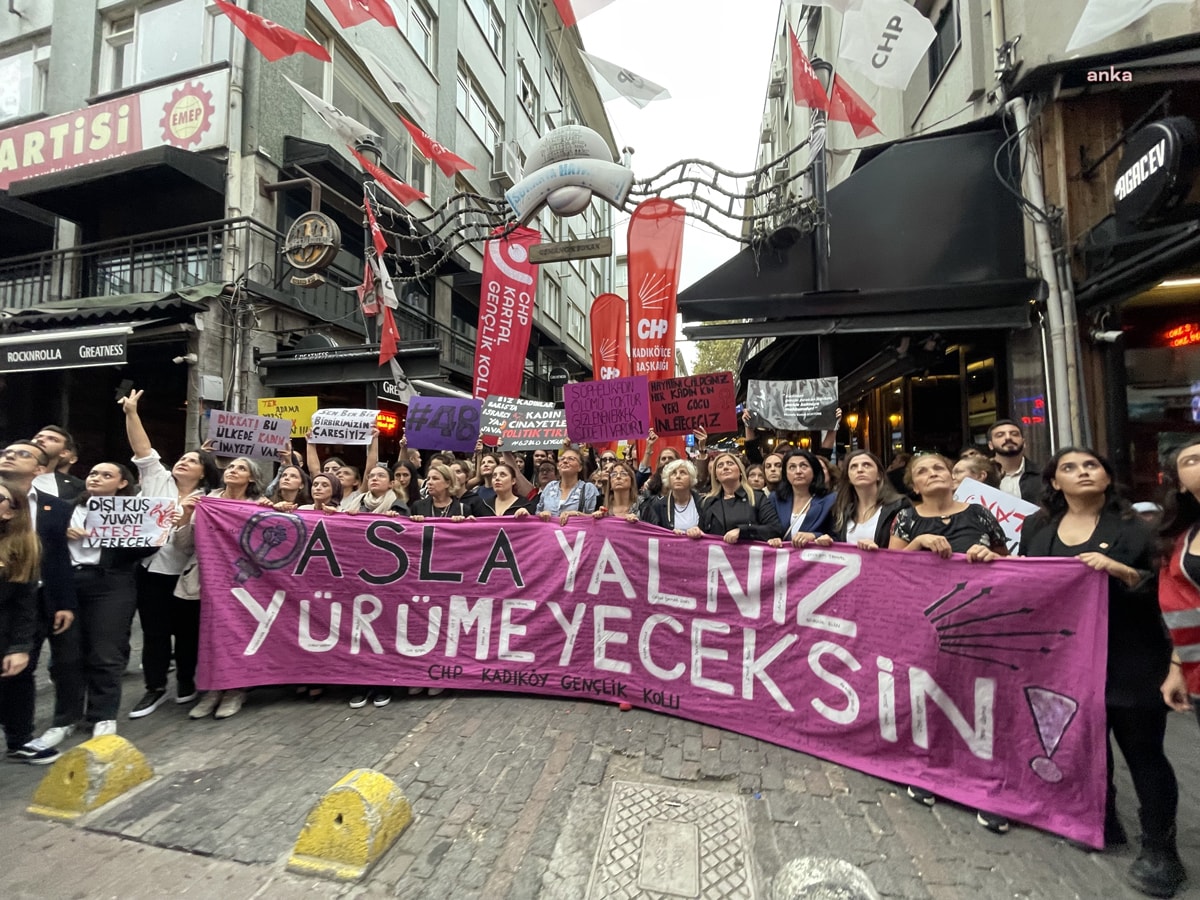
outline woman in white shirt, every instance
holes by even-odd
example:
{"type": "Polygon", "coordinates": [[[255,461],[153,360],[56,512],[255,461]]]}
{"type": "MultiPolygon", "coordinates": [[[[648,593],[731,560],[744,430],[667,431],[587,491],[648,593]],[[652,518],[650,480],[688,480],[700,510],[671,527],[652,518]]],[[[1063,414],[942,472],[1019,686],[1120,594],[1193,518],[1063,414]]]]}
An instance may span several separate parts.
{"type": "MultiPolygon", "coordinates": [[[[137,607],[143,635],[142,666],[146,692],[129,714],[132,719],[150,715],[166,700],[167,678],[174,643],[177,688],[176,703],[187,703],[196,698],[195,676],[199,639],[199,603],[175,597],[176,582],[191,560],[191,554],[176,548],[174,528],[161,548],[142,563],[137,572],[137,607]]],[[[169,471],[156,453],[140,419],[138,405],[144,391],[136,390],[119,401],[125,415],[126,430],[139,476],[142,496],[162,498],[178,505],[187,498],[202,494],[216,487],[220,480],[220,471],[212,454],[202,450],[191,450],[184,453],[169,471]]]]}
{"type": "Polygon", "coordinates": [[[860,449],[850,452],[844,463],[845,478],[834,505],[832,537],[833,541],[856,544],[861,550],[874,550],[888,545],[895,515],[910,502],[896,493],[886,475],[881,461],[869,450],[860,449]]]}

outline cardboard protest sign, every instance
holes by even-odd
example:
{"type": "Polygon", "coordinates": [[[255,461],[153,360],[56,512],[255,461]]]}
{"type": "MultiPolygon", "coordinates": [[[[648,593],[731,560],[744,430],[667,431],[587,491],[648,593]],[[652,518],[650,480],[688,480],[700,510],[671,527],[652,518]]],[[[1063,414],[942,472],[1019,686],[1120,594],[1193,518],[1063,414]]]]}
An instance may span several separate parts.
{"type": "Polygon", "coordinates": [[[368,445],[372,442],[372,434],[378,414],[377,410],[354,408],[319,409],[313,416],[310,443],[319,444],[368,445]]]}
{"type": "Polygon", "coordinates": [[[280,451],[287,449],[291,439],[292,423],[286,419],[238,413],[222,410],[210,410],[209,417],[208,440],[215,455],[223,457],[242,457],[278,459],[280,451]]]}
{"type": "Polygon", "coordinates": [[[710,435],[741,430],[737,419],[734,377],[731,372],[718,372],[649,382],[649,391],[651,426],[660,437],[692,433],[697,427],[703,427],[710,435]]]}
{"type": "Polygon", "coordinates": [[[990,511],[996,518],[1004,531],[1010,555],[1015,554],[1019,548],[1022,527],[1025,519],[1038,511],[1040,507],[984,483],[967,478],[961,484],[954,494],[955,499],[961,502],[980,504],[990,511]]]}
{"type": "Polygon", "coordinates": [[[568,434],[573,441],[581,443],[597,443],[619,440],[632,440],[646,437],[649,429],[649,408],[647,378],[645,375],[563,385],[563,396],[568,434]]]}
{"type": "Polygon", "coordinates": [[[90,548],[119,547],[158,547],[164,545],[177,509],[176,499],[139,496],[89,497],[84,525],[87,535],[84,539],[84,546],[90,548]]]}
{"type": "Polygon", "coordinates": [[[724,728],[830,760],[899,784],[907,784],[1098,847],[1102,846],[1106,783],[1104,686],[1107,628],[1107,576],[1069,558],[1001,560],[982,565],[930,553],[864,552],[851,545],[774,549],[754,541],[728,544],[716,536],[693,540],[647,524],[578,516],[565,527],[531,519],[431,520],[421,523],[371,516],[285,514],[253,504],[201,499],[195,529],[204,607],[196,682],[202,691],[280,684],[406,684],[615,701],[724,728]]]}
{"type": "Polygon", "coordinates": [[[515,411],[501,433],[501,450],[528,450],[560,447],[567,438],[565,411],[557,408],[531,405],[524,401],[519,401],[515,411]]]}
{"type": "Polygon", "coordinates": [[[482,401],[475,399],[413,396],[409,401],[405,423],[405,437],[408,446],[418,449],[470,452],[474,450],[479,436],[482,401]]]}
{"type": "Polygon", "coordinates": [[[319,401],[316,396],[308,397],[287,397],[263,398],[258,400],[258,415],[266,417],[288,419],[292,422],[291,438],[304,438],[311,426],[312,416],[318,409],[319,401]]]}
{"type": "Polygon", "coordinates": [[[525,404],[527,408],[553,408],[555,403],[548,401],[521,400],[517,398],[494,394],[488,396],[483,402],[481,413],[480,433],[486,437],[498,438],[516,411],[518,403],[525,404]]]}
{"type": "Polygon", "coordinates": [[[751,414],[749,425],[756,428],[771,428],[783,430],[826,430],[836,428],[836,410],[838,406],[838,378],[831,377],[790,381],[748,380],[746,408],[751,414]]]}

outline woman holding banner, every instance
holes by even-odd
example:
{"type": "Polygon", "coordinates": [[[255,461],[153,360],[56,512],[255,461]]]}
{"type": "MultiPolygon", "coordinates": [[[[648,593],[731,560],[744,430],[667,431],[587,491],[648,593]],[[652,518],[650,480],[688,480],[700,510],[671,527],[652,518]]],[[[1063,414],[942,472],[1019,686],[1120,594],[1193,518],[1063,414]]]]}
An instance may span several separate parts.
{"type": "Polygon", "coordinates": [[[131,472],[119,463],[97,463],[85,479],[85,490],[77,497],[67,535],[79,607],[73,627],[61,635],[55,647],[54,664],[55,711],[51,728],[40,737],[41,742],[53,748],[75,731],[77,723],[85,719],[95,736],[117,733],[116,719],[121,699],[121,682],[129,659],[131,624],[137,606],[133,572],[138,561],[154,552],[153,548],[116,547],[94,548],[85,545],[88,501],[91,497],[135,496],[138,490],[131,472]]]}
{"type": "Polygon", "coordinates": [[[589,515],[596,511],[599,501],[599,493],[595,485],[581,479],[583,468],[583,458],[581,453],[573,447],[565,447],[559,452],[557,467],[558,478],[545,485],[541,492],[536,509],[537,515],[544,521],[557,520],[564,526],[568,519],[577,515],[589,515]]]}
{"type": "Polygon", "coordinates": [[[1108,575],[1108,646],[1105,697],[1109,738],[1105,844],[1111,846],[1128,842],[1116,811],[1111,741],[1114,737],[1127,763],[1140,806],[1141,851],[1127,872],[1133,886],[1153,897],[1171,897],[1187,877],[1176,846],[1177,779],[1163,749],[1168,710],[1159,691],[1171,667],[1171,646],[1158,608],[1154,537],[1150,529],[1116,493],[1111,463],[1090,449],[1067,447],[1054,454],[1043,470],[1043,510],[1023,523],[1020,550],[1022,556],[1073,558],[1108,575]]]}
{"type": "Polygon", "coordinates": [[[339,512],[342,498],[342,491],[341,482],[336,473],[326,473],[322,472],[313,477],[310,488],[312,502],[308,504],[303,504],[298,507],[299,510],[310,510],[325,514],[339,512]]]}
{"type": "Polygon", "coordinates": [[[447,518],[453,521],[463,521],[468,514],[459,498],[462,488],[450,467],[440,462],[433,462],[429,465],[426,475],[427,496],[418,499],[410,505],[411,519],[417,523],[427,518],[447,518]]]}
{"type": "Polygon", "coordinates": [[[493,494],[490,501],[483,501],[481,517],[493,517],[516,516],[521,509],[527,514],[534,509],[534,502],[521,497],[515,493],[517,471],[514,466],[504,462],[498,462],[491,472],[493,494]]]}
{"type": "Polygon", "coordinates": [[[823,468],[815,455],[806,450],[799,449],[789,452],[784,463],[785,477],[772,496],[779,520],[784,529],[782,540],[770,540],[771,546],[780,547],[783,540],[790,540],[793,546],[802,547],[821,538],[831,543],[827,533],[835,497],[828,489],[823,468]]]}
{"type": "Polygon", "coordinates": [[[1194,710],[1200,720],[1200,440],[1194,440],[1171,453],[1164,471],[1167,493],[1164,503],[1164,515],[1160,533],[1167,543],[1164,549],[1165,560],[1159,583],[1159,602],[1175,646],[1170,672],[1161,692],[1168,705],[1178,711],[1194,710]]]}
{"type": "Polygon", "coordinates": [[[367,490],[355,493],[341,503],[341,511],[351,514],[362,512],[388,516],[398,516],[400,512],[392,509],[399,499],[392,489],[392,476],[386,467],[378,464],[369,470],[367,477],[367,490]]]}
{"type": "Polygon", "coordinates": [[[742,540],[768,541],[781,536],[783,529],[773,500],[762,492],[754,490],[746,481],[744,468],[739,456],[729,452],[721,452],[712,461],[713,486],[702,501],[699,525],[687,529],[686,534],[692,538],[698,538],[705,534],[720,536],[726,543],[736,543],[742,540]]]}
{"type": "MultiPolygon", "coordinates": [[[[143,637],[142,666],[146,692],[129,714],[132,719],[151,715],[166,700],[168,675],[173,643],[176,666],[177,703],[188,703],[197,696],[194,681],[199,639],[199,604],[176,597],[175,589],[182,573],[194,559],[193,554],[176,546],[177,529],[173,528],[158,551],[145,559],[137,571],[137,606],[143,637]]],[[[221,474],[213,455],[202,450],[186,451],[169,471],[162,465],[159,455],[153,448],[140,418],[138,406],[144,391],[135,390],[119,401],[125,416],[126,431],[140,479],[142,496],[170,499],[182,508],[184,501],[217,487],[221,474]]]]}
{"type": "Polygon", "coordinates": [[[637,513],[639,497],[636,485],[636,474],[633,468],[627,461],[620,460],[613,463],[608,469],[603,493],[602,506],[592,515],[597,518],[608,516],[623,518],[630,522],[640,521],[637,513]]]}
{"type": "Polygon", "coordinates": [[[260,497],[258,503],[269,506],[281,512],[290,512],[310,502],[308,479],[303,469],[297,465],[285,464],[280,470],[274,482],[275,486],[268,496],[260,497]]]}
{"type": "Polygon", "coordinates": [[[898,496],[885,476],[883,464],[870,450],[860,449],[851,452],[844,463],[846,485],[838,493],[833,507],[831,536],[834,541],[855,544],[860,550],[875,550],[888,545],[894,520],[899,511],[908,504],[907,498],[898,496]]]}
{"type": "Polygon", "coordinates": [[[691,461],[681,459],[671,462],[664,468],[663,477],[669,488],[668,494],[653,499],[643,507],[642,517],[647,523],[671,530],[680,535],[686,534],[690,528],[698,527],[703,498],[695,488],[697,469],[691,461]]]}

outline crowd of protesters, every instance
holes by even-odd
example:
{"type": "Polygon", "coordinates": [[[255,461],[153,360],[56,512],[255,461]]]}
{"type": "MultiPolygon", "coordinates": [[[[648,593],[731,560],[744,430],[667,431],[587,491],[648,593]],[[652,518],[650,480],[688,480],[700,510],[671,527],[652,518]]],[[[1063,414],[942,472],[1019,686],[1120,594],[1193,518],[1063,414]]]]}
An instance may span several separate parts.
{"type": "MultiPolygon", "coordinates": [[[[989,428],[987,448],[970,447],[955,460],[938,453],[899,454],[888,467],[869,450],[853,450],[836,464],[831,460],[832,432],[818,450],[771,441],[769,452],[748,425],[743,452],[708,450],[706,432],[696,430],[694,452],[684,456],[649,433],[641,460],[622,459],[614,448],[563,447],[519,453],[480,444],[472,458],[400,447],[399,459],[390,466],[380,461],[377,436],[361,469],[334,455],[322,460],[317,445],[308,441],[306,456],[287,451],[271,480],[261,462],[245,458],[218,461],[205,446],[186,451],[168,468],[152,446],[139,416],[141,390],[120,400],[133,466],[117,461],[96,462],[82,482],[68,473],[78,449],[65,429],[49,425],[28,440],[10,440],[0,455],[0,713],[9,760],[45,765],[59,756],[58,746],[80,727],[97,736],[115,734],[135,612],[141,627],[144,693],[128,714],[135,720],[150,715],[169,699],[191,705],[190,718],[229,718],[243,708],[246,690],[198,693],[195,680],[203,599],[197,565],[192,519],[198,497],[251,501],[285,512],[306,511],[320,515],[372,515],[459,521],[508,516],[565,524],[578,515],[647,523],[696,540],[710,535],[730,543],[758,540],[774,547],[848,543],[862,550],[924,552],[986,564],[1009,554],[1005,533],[983,505],[956,500],[955,489],[970,478],[1041,506],[1024,524],[1019,554],[1034,557],[1072,557],[1109,576],[1109,621],[1106,702],[1110,746],[1105,841],[1111,846],[1128,841],[1116,813],[1111,740],[1128,763],[1140,807],[1141,851],[1130,870],[1131,883],[1151,896],[1171,896],[1185,879],[1174,836],[1179,787],[1163,749],[1168,711],[1200,710],[1200,437],[1181,446],[1166,461],[1159,533],[1120,496],[1109,461],[1088,448],[1062,448],[1041,468],[1027,458],[1021,425],[1004,419],[989,428]],[[84,525],[88,499],[138,493],[172,501],[177,510],[165,543],[155,549],[91,548],[84,525]],[[34,738],[34,671],[47,638],[55,699],[51,726],[34,738]]],[[[392,688],[365,686],[354,691],[350,706],[386,706],[392,688]]],[[[980,811],[979,822],[997,834],[1009,830],[1005,818],[980,811]]],[[[324,687],[300,684],[295,693],[317,701],[324,687]]],[[[935,795],[911,786],[908,796],[932,807],[935,795]]]]}

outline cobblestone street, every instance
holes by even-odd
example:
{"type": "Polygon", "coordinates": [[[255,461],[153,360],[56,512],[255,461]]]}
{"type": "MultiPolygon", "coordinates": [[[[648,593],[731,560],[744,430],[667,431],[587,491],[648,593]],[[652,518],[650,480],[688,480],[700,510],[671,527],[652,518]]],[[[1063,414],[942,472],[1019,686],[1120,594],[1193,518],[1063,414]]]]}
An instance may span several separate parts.
{"type": "MultiPolygon", "coordinates": [[[[7,870],[0,880],[5,898],[148,897],[183,894],[204,897],[582,898],[607,859],[597,858],[613,790],[662,799],[665,814],[695,790],[711,796],[696,824],[724,836],[724,882],[699,886],[702,897],[765,897],[774,874],[793,857],[841,857],[865,869],[882,895],[897,898],[1115,898],[1140,896],[1124,886],[1122,875],[1134,852],[1085,853],[1057,837],[1017,826],[1008,836],[994,836],[976,825],[974,811],[943,802],[929,810],[911,801],[896,786],[817,759],[718,729],[639,710],[623,712],[611,704],[468,692],[398,698],[384,709],[350,710],[343,689],[332,689],[319,704],[298,700],[282,688],[252,691],[243,712],[228,721],[189,721],[184,708],[169,702],[147,719],[120,721],[120,730],[150,759],[156,778],[73,826],[31,818],[23,810],[47,768],[9,765],[0,770],[5,828],[0,830],[0,852],[7,870]],[[335,782],[354,767],[373,767],[393,778],[412,802],[416,819],[360,885],[346,886],[285,873],[284,864],[312,803],[335,782]]],[[[1194,869],[1200,856],[1200,783],[1194,720],[1180,716],[1172,719],[1168,745],[1182,783],[1181,853],[1194,869]]],[[[1127,828],[1136,833],[1132,790],[1122,772],[1120,807],[1127,828]]],[[[126,708],[136,697],[140,680],[132,671],[126,678],[126,708]]],[[[620,828],[608,837],[618,864],[622,855],[620,828]]],[[[651,896],[606,892],[600,878],[589,896],[651,896]]],[[[44,719],[51,701],[43,675],[40,707],[44,719]]],[[[1194,887],[1178,896],[1200,898],[1194,887]]]]}

